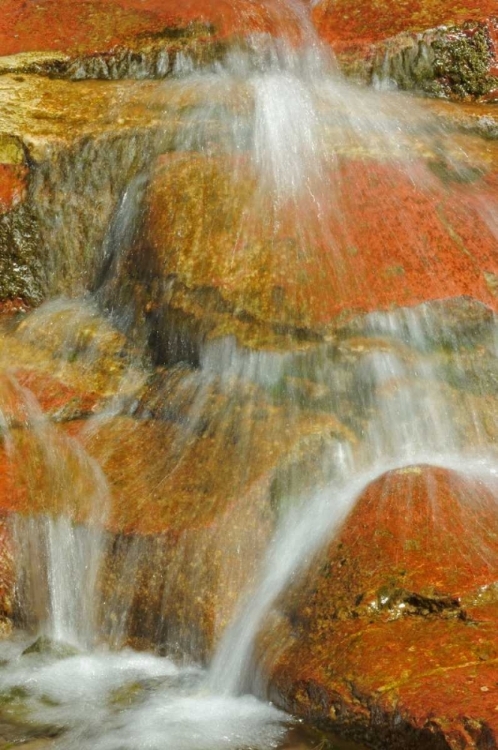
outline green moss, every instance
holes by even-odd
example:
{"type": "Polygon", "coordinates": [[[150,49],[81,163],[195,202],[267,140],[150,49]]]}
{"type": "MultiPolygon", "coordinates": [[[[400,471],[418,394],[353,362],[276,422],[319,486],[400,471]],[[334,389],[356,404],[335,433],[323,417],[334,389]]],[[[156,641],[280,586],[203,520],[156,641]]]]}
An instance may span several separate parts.
{"type": "Polygon", "coordinates": [[[496,80],[488,73],[491,61],[491,53],[487,36],[484,28],[466,25],[461,29],[451,29],[443,36],[433,42],[432,47],[435,56],[434,65],[435,81],[426,84],[426,90],[435,94],[455,95],[461,98],[484,96],[496,85],[496,80]]]}
{"type": "Polygon", "coordinates": [[[25,205],[0,216],[0,301],[19,297],[30,303],[40,302],[42,297],[42,279],[43,275],[35,219],[25,205]]]}

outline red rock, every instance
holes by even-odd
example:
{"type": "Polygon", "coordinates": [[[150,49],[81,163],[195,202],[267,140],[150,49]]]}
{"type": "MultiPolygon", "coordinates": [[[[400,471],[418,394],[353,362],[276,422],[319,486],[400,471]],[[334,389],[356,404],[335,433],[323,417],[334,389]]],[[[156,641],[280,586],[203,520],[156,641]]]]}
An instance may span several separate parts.
{"type": "Polygon", "coordinates": [[[497,12],[495,0],[481,0],[477,3],[472,0],[415,0],[409,3],[400,3],[395,6],[388,0],[321,0],[313,7],[313,15],[320,34],[334,45],[343,46],[348,44],[374,43],[400,33],[412,31],[416,32],[442,25],[460,24],[468,20],[482,21],[497,12]]]}
{"type": "MultiPolygon", "coordinates": [[[[108,0],[104,3],[97,0],[43,0],[33,1],[3,0],[0,22],[0,55],[8,55],[32,51],[59,51],[70,55],[103,52],[116,46],[135,42],[142,36],[152,36],[164,33],[166,29],[182,28],[193,22],[213,26],[220,37],[257,32],[275,33],[288,27],[295,33],[297,25],[295,15],[279,0],[242,0],[235,5],[228,0],[187,0],[179,4],[176,0],[108,0]]],[[[205,35],[209,37],[208,28],[205,35]]]]}
{"type": "Polygon", "coordinates": [[[332,45],[343,68],[354,76],[371,81],[376,76],[396,82],[402,89],[417,89],[433,95],[460,99],[473,98],[493,98],[498,88],[498,57],[497,52],[498,24],[496,4],[493,0],[484,0],[477,4],[467,0],[459,4],[451,0],[421,0],[396,6],[384,1],[360,0],[360,2],[322,0],[313,9],[314,19],[320,35],[332,45]]]}
{"type": "Polygon", "coordinates": [[[86,392],[78,390],[45,373],[34,370],[15,369],[15,377],[20,386],[29,390],[35,397],[43,413],[48,417],[53,417],[69,419],[76,417],[80,418],[90,415],[95,412],[101,399],[100,395],[94,392],[86,392]]]}
{"type": "Polygon", "coordinates": [[[4,213],[24,200],[26,192],[28,171],[26,167],[22,166],[7,164],[0,164],[0,213],[4,213]]]}
{"type": "Polygon", "coordinates": [[[281,631],[286,645],[272,666],[272,683],[285,705],[302,716],[359,735],[384,748],[494,747],[498,736],[497,690],[498,678],[498,523],[497,488],[448,470],[421,466],[390,472],[369,485],[359,498],[344,527],[321,560],[321,567],[308,575],[308,594],[294,592],[285,608],[293,628],[281,631]]]}
{"type": "Polygon", "coordinates": [[[187,154],[164,158],[158,165],[148,200],[149,211],[147,233],[130,262],[134,275],[142,275],[146,310],[157,309],[163,330],[173,313],[185,316],[185,332],[200,329],[211,336],[235,333],[245,344],[260,346],[268,337],[268,331],[305,332],[311,336],[323,336],[357,314],[452,297],[470,296],[498,311],[498,300],[492,279],[498,274],[498,240],[480,210],[494,191],[494,172],[465,190],[444,175],[441,181],[420,161],[409,164],[340,157],[319,189],[331,196],[319,211],[306,200],[275,206],[271,195],[256,189],[258,182],[247,161],[187,154]],[[169,277],[168,285],[158,285],[156,278],[169,277]]]}

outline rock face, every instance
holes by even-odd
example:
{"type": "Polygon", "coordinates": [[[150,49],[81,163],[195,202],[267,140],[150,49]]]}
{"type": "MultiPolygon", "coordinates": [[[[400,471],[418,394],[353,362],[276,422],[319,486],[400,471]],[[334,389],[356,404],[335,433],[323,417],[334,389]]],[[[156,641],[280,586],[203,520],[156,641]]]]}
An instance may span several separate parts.
{"type": "Polygon", "coordinates": [[[420,161],[405,172],[403,165],[373,158],[359,161],[344,154],[317,189],[331,191],[328,204],[317,213],[306,201],[289,200],[276,208],[272,193],[265,194],[251,163],[242,158],[235,162],[225,157],[184,154],[160,158],[146,198],[147,215],[145,232],[124,267],[118,283],[122,289],[132,279],[134,294],[141,285],[143,314],[152,317],[161,358],[171,362],[189,355],[194,363],[201,341],[230,333],[249,346],[273,345],[290,347],[327,338],[357,314],[412,305],[442,297],[470,296],[496,309],[496,298],[492,280],[498,273],[496,261],[497,239],[478,210],[479,202],[494,189],[494,164],[489,174],[477,178],[472,190],[463,190],[441,161],[420,161]]]}
{"type": "Polygon", "coordinates": [[[496,582],[498,571],[498,513],[494,488],[449,470],[415,465],[382,476],[364,490],[338,536],[309,576],[308,584],[280,605],[289,623],[287,647],[272,667],[272,687],[288,707],[327,726],[338,726],[353,734],[364,734],[373,746],[476,748],[495,747],[497,734],[496,695],[498,642],[493,624],[497,613],[496,582]]]}
{"type": "Polygon", "coordinates": [[[9,0],[4,4],[0,31],[0,71],[40,73],[80,80],[84,78],[110,79],[123,78],[163,78],[187,65],[203,64],[219,57],[228,39],[233,40],[252,33],[286,34],[298,38],[300,34],[298,13],[277,0],[241,0],[236,9],[226,0],[201,2],[193,0],[179,4],[171,0],[114,0],[104,3],[93,0],[42,0],[34,6],[28,3],[22,7],[14,0],[9,0]]]}
{"type": "MultiPolygon", "coordinates": [[[[63,516],[91,528],[95,523],[106,530],[101,555],[102,631],[116,647],[129,643],[143,647],[173,647],[201,659],[206,658],[232,613],[238,594],[251,581],[275,523],[274,482],[292,484],[298,466],[317,461],[336,440],[355,443],[355,435],[329,411],[297,410],[291,400],[278,398],[270,385],[258,384],[244,366],[230,374],[221,369],[202,372],[183,366],[148,371],[131,357],[125,338],[91,308],[66,302],[43,308],[4,332],[0,348],[5,369],[0,382],[0,418],[4,437],[0,454],[0,506],[4,512],[34,517],[34,527],[22,526],[22,534],[38,533],[36,544],[44,544],[44,516],[63,516]],[[118,403],[121,416],[112,416],[118,403]]],[[[24,606],[17,616],[31,624],[36,605],[27,586],[24,606]]],[[[3,596],[12,598],[12,572],[10,567],[3,596]]],[[[43,595],[43,582],[37,585],[38,602],[43,595]]]]}
{"type": "MultiPolygon", "coordinates": [[[[88,533],[101,529],[98,621],[104,638],[116,648],[128,644],[208,659],[244,587],[255,581],[257,566],[286,504],[328,483],[335,472],[330,456],[362,457],[371,428],[392,414],[386,445],[424,421],[424,436],[451,414],[453,447],[487,448],[498,440],[495,314],[498,310],[498,233],[494,211],[498,186],[498,118],[493,110],[497,36],[494,2],[417,2],[393,12],[392,3],[341,0],[313,3],[314,22],[347,71],[382,88],[393,84],[439,96],[487,100],[487,104],[462,107],[360,98],[357,91],[298,54],[311,32],[299,23],[305,6],[280,0],[107,0],[4,0],[0,25],[0,622],[7,633],[13,617],[31,619],[16,606],[12,544],[13,515],[40,542],[49,517],[65,516],[88,533]],[[28,316],[25,309],[64,294],[28,316]]],[[[319,564],[280,601],[273,632],[260,635],[275,698],[302,717],[366,738],[373,747],[484,748],[496,746],[498,520],[492,489],[446,469],[416,466],[384,476],[369,486],[319,564]]]]}
{"type": "Polygon", "coordinates": [[[496,8],[493,2],[469,3],[465,2],[456,4],[450,0],[444,0],[435,3],[422,1],[399,9],[394,13],[389,3],[373,3],[368,0],[353,4],[346,0],[331,3],[324,0],[314,6],[315,19],[320,35],[332,44],[344,69],[354,76],[386,86],[393,84],[405,89],[416,89],[432,95],[458,99],[494,97],[498,86],[497,27],[496,8]]]}

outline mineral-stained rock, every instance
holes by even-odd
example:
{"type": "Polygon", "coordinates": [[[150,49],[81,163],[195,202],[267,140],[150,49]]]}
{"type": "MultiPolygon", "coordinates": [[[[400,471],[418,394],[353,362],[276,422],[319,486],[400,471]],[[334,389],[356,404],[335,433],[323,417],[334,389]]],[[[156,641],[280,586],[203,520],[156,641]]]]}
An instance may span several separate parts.
{"type": "Polygon", "coordinates": [[[371,483],[362,493],[340,533],[308,576],[307,584],[280,603],[284,618],[280,627],[286,646],[272,666],[272,691],[284,705],[301,715],[327,726],[340,727],[367,740],[372,747],[443,748],[495,747],[498,728],[496,709],[496,684],[498,680],[498,640],[496,635],[498,559],[498,510],[496,504],[496,486],[452,471],[426,466],[413,466],[388,473],[371,483]]]}
{"type": "Polygon", "coordinates": [[[6,428],[1,454],[0,508],[23,514],[64,514],[83,524],[103,524],[108,534],[102,572],[104,630],[116,645],[131,640],[136,644],[174,644],[203,658],[231,614],[241,589],[249,583],[275,521],[275,502],[270,488],[278,468],[281,477],[293,471],[293,465],[323,454],[335,440],[354,441],[354,436],[329,413],[296,413],[290,404],[276,405],[261,387],[241,380],[228,383],[185,370],[167,373],[142,394],[136,417],[107,417],[54,424],[31,410],[30,399],[9,380],[2,392],[3,421],[6,428]],[[191,622],[198,622],[195,639],[190,643],[191,622]]]}
{"type": "Polygon", "coordinates": [[[437,162],[412,164],[408,171],[401,163],[340,157],[318,189],[331,192],[329,202],[319,211],[305,200],[277,203],[247,159],[189,154],[162,157],[159,162],[146,201],[148,212],[146,231],[124,267],[132,280],[118,279],[120,294],[127,283],[140,300],[142,313],[151,319],[158,356],[165,361],[189,360],[196,363],[200,341],[229,333],[250,346],[293,346],[322,339],[359,313],[462,295],[471,296],[496,309],[496,297],[488,281],[497,273],[496,258],[497,239],[481,210],[493,189],[493,172],[480,176],[470,190],[464,191],[457,176],[437,171],[437,162]]]}
{"type": "Polygon", "coordinates": [[[59,300],[42,306],[28,315],[18,315],[16,320],[5,313],[0,334],[0,409],[7,424],[18,425],[24,421],[22,404],[23,398],[31,400],[32,417],[36,414],[44,418],[62,421],[85,417],[102,411],[111,398],[118,396],[123,400],[132,400],[146,379],[139,358],[121,333],[102,317],[96,307],[80,301],[59,300]]]}
{"type": "Polygon", "coordinates": [[[495,4],[490,0],[477,4],[470,2],[456,3],[451,0],[442,0],[436,3],[423,1],[393,9],[390,3],[367,0],[357,3],[341,0],[337,3],[323,0],[315,5],[313,12],[319,33],[332,44],[344,69],[355,76],[387,85],[392,83],[406,89],[417,89],[436,96],[462,98],[490,96],[498,87],[497,23],[495,4]]]}
{"type": "Polygon", "coordinates": [[[35,304],[47,296],[63,293],[73,295],[102,283],[102,271],[110,262],[118,244],[120,250],[132,232],[137,212],[140,208],[140,193],[149,164],[154,154],[170,147],[182,117],[202,96],[198,89],[181,89],[175,83],[166,88],[154,82],[142,82],[138,91],[136,82],[126,81],[103,83],[92,81],[69,82],[34,76],[2,75],[0,79],[0,166],[4,177],[0,199],[0,298],[5,300],[19,298],[35,304]],[[120,215],[118,208],[127,195],[128,201],[120,215]]]}
{"type": "Polygon", "coordinates": [[[298,14],[292,7],[278,0],[242,0],[235,6],[227,0],[189,0],[180,4],[172,0],[110,0],[104,3],[93,0],[42,0],[34,6],[31,2],[21,6],[14,0],[4,2],[0,30],[0,71],[40,73],[77,79],[88,78],[162,78],[188,64],[202,64],[218,58],[225,51],[227,40],[258,32],[300,38],[298,14]]]}

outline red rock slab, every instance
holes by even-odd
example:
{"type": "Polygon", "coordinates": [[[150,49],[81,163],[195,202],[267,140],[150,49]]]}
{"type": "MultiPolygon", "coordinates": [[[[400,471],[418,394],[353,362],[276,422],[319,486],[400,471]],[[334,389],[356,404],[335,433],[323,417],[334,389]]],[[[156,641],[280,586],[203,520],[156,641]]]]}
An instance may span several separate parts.
{"type": "Polygon", "coordinates": [[[291,649],[278,662],[273,673],[274,687],[279,690],[285,706],[307,720],[331,727],[365,740],[370,748],[417,750],[465,749],[495,747],[498,735],[497,684],[498,671],[496,625],[498,610],[495,604],[492,624],[475,626],[458,621],[421,621],[404,619],[381,626],[359,622],[338,623],[332,644],[304,643],[291,649]]]}
{"type": "Polygon", "coordinates": [[[61,419],[88,416],[95,412],[101,399],[100,395],[94,392],[82,392],[45,373],[34,370],[25,370],[21,368],[15,370],[15,377],[20,386],[29,390],[35,398],[42,412],[48,417],[55,417],[61,419]]]}
{"type": "MultiPolygon", "coordinates": [[[[443,176],[441,180],[422,162],[401,162],[339,157],[317,189],[321,210],[305,197],[277,205],[245,160],[184,154],[165,158],[159,163],[148,199],[148,224],[144,245],[132,259],[134,273],[142,267],[143,278],[168,276],[167,305],[222,332],[240,334],[240,319],[249,320],[262,327],[308,330],[318,336],[360,313],[391,309],[449,297],[470,296],[497,310],[498,300],[493,281],[498,272],[498,239],[488,218],[496,200],[493,174],[464,187],[443,176]]],[[[148,304],[163,306],[167,298],[153,295],[158,283],[151,278],[148,304]]],[[[257,335],[250,334],[245,341],[257,342],[257,335]]]]}
{"type": "Polygon", "coordinates": [[[476,3],[472,0],[463,0],[459,2],[452,0],[417,0],[407,3],[398,3],[394,6],[390,0],[322,0],[314,6],[313,16],[320,34],[335,46],[344,47],[350,44],[371,44],[404,32],[418,32],[441,25],[458,25],[468,20],[481,21],[496,14],[497,8],[494,0],[480,0],[476,3]]]}
{"type": "Polygon", "coordinates": [[[301,716],[368,737],[375,736],[380,747],[449,748],[493,747],[498,737],[498,585],[498,489],[456,472],[428,466],[416,466],[388,473],[371,483],[363,492],[339,534],[308,578],[308,594],[291,594],[291,602],[284,605],[292,630],[282,633],[284,647],[271,670],[273,684],[286,705],[301,716]]]}
{"type": "Polygon", "coordinates": [[[295,14],[289,11],[287,5],[279,0],[241,0],[235,4],[227,0],[186,0],[180,3],[175,0],[107,0],[103,2],[96,0],[3,0],[0,21],[0,55],[10,55],[23,52],[48,51],[59,51],[71,55],[104,52],[116,46],[136,42],[141,36],[151,36],[161,34],[167,29],[183,28],[192,22],[211,25],[221,37],[251,33],[255,31],[277,33],[290,27],[292,33],[296,33],[297,25],[295,14]]]}
{"type": "Polygon", "coordinates": [[[0,164],[0,213],[5,213],[16,206],[24,200],[26,194],[28,170],[25,166],[6,164],[0,164]]]}

